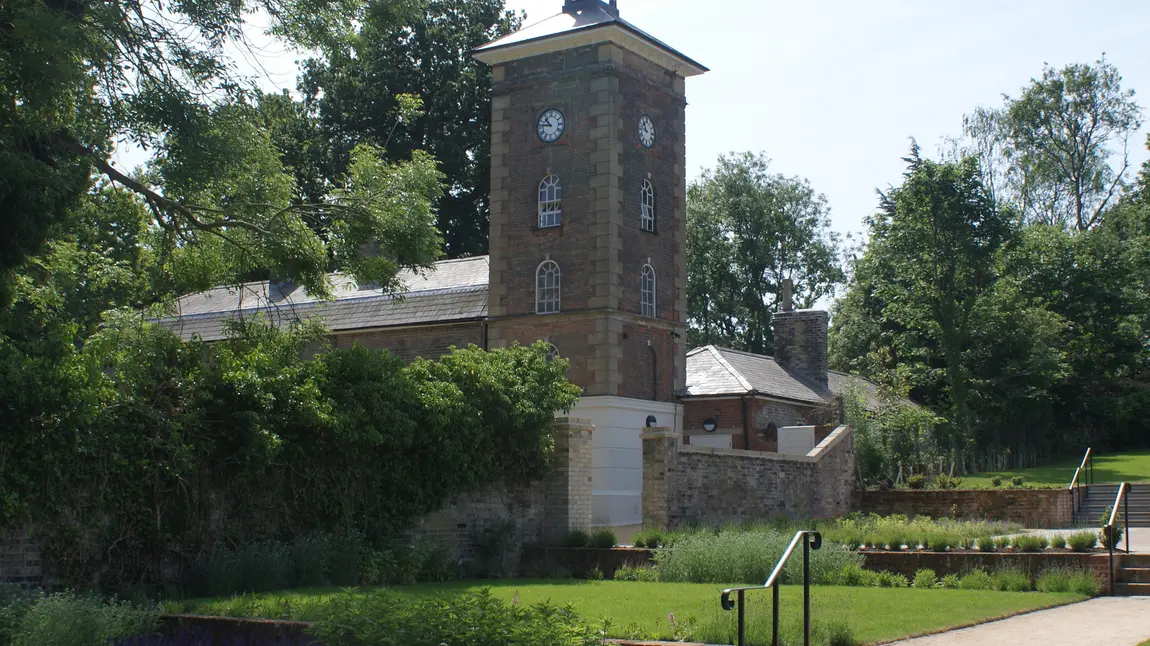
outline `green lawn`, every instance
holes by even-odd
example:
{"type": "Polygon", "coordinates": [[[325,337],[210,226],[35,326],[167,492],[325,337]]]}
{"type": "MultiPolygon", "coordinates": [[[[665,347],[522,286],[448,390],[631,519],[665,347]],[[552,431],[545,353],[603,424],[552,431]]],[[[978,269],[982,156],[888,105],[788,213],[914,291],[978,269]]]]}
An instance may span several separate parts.
{"type": "MultiPolygon", "coordinates": [[[[719,605],[720,586],[708,584],[679,584],[600,581],[510,581],[454,582],[396,588],[400,592],[411,596],[460,592],[489,588],[496,597],[511,602],[517,594],[520,603],[528,605],[546,601],[557,605],[572,604],[579,614],[591,622],[610,619],[609,636],[654,639],[688,638],[711,643],[732,643],[736,612],[723,612],[719,605]],[[669,618],[672,612],[679,627],[678,635],[669,618]]],[[[820,629],[830,623],[849,624],[855,638],[867,644],[984,621],[1020,612],[1084,599],[1075,594],[1014,593],[958,590],[931,590],[817,586],[812,589],[812,614],[820,629]]],[[[226,599],[168,603],[167,611],[174,612],[312,620],[322,616],[325,604],[341,592],[329,588],[226,599]]],[[[747,597],[748,634],[753,643],[766,643],[770,627],[770,592],[750,592],[747,597]]],[[[801,622],[801,587],[783,587],[781,607],[786,632],[796,633],[801,622]]]]}
{"type": "MultiPolygon", "coordinates": [[[[995,474],[1002,477],[1004,486],[1009,486],[1010,480],[1014,475],[1023,475],[1027,484],[1041,486],[1054,486],[1067,487],[1081,462],[1081,456],[1036,468],[997,473],[987,473],[964,478],[964,485],[991,488],[991,479],[995,474]]],[[[1095,455],[1094,460],[1095,483],[1136,482],[1150,481],[1150,451],[1107,455],[1095,455]]]]}

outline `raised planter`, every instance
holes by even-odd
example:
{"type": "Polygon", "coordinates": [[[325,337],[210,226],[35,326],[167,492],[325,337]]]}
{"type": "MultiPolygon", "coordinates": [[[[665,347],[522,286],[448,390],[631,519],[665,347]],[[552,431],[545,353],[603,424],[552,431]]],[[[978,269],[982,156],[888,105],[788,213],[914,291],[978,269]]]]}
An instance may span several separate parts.
{"type": "Polygon", "coordinates": [[[265,619],[221,617],[202,615],[163,615],[160,619],[164,634],[170,636],[186,635],[195,639],[189,643],[195,646],[219,644],[240,644],[288,646],[323,646],[320,642],[305,632],[312,624],[308,622],[272,620],[265,619]]]}
{"type": "Polygon", "coordinates": [[[1102,584],[1104,594],[1109,593],[1109,556],[1105,553],[1078,553],[1066,551],[1024,552],[994,552],[960,551],[937,552],[914,550],[903,551],[861,550],[865,569],[877,571],[883,570],[913,578],[917,569],[931,569],[940,577],[948,574],[963,575],[974,569],[982,569],[989,572],[1001,568],[1016,568],[1029,573],[1032,583],[1043,570],[1061,567],[1092,570],[1097,576],[1102,584]]]}
{"type": "Polygon", "coordinates": [[[595,568],[599,569],[607,579],[613,578],[615,571],[624,566],[636,567],[647,566],[653,563],[654,550],[630,547],[596,548],[524,547],[521,563],[521,572],[529,576],[533,572],[551,572],[561,569],[569,570],[573,577],[583,578],[595,568]]]}
{"type": "Polygon", "coordinates": [[[995,520],[1013,522],[1029,528],[1060,528],[1073,526],[1073,506],[1070,492],[1064,489],[936,490],[893,489],[889,490],[854,492],[852,508],[856,511],[886,516],[900,514],[910,517],[921,515],[936,518],[953,518],[967,520],[995,520]]]}

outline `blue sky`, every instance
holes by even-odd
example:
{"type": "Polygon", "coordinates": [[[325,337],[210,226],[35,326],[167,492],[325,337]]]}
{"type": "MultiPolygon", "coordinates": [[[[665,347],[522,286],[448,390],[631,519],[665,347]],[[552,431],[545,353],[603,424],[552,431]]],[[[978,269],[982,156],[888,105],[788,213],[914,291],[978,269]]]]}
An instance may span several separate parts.
{"type": "MultiPolygon", "coordinates": [[[[936,154],[943,137],[960,135],[962,116],[980,105],[998,106],[1004,93],[1014,95],[1048,63],[1054,66],[1097,60],[1103,53],[1124,75],[1124,87],[1135,89],[1137,101],[1150,110],[1150,1],[980,0],[790,0],[618,0],[621,16],[712,69],[709,74],[688,80],[687,157],[692,180],[722,153],[737,150],[763,151],[773,160],[774,171],[808,178],[816,190],[827,194],[836,231],[861,231],[863,218],[875,209],[875,189],[899,182],[911,135],[917,139],[925,153],[936,154]]],[[[563,0],[508,0],[509,8],[527,10],[529,22],[558,12],[563,0]]],[[[1132,143],[1132,158],[1139,164],[1147,158],[1145,126],[1132,143]]]]}
{"type": "MultiPolygon", "coordinates": [[[[1103,53],[1124,74],[1124,87],[1134,89],[1150,120],[1150,0],[996,0],[617,0],[623,17],[713,70],[688,81],[687,159],[690,179],[694,179],[724,151],[763,151],[772,159],[774,172],[805,177],[830,200],[833,227],[842,233],[862,231],[864,218],[876,207],[875,189],[899,183],[910,138],[915,136],[926,153],[935,155],[944,137],[960,135],[962,116],[980,105],[998,106],[1003,94],[1015,94],[1048,63],[1054,66],[1097,60],[1103,53]]],[[[256,45],[255,58],[244,51],[238,68],[257,72],[263,89],[295,88],[295,60],[300,57],[250,30],[247,35],[256,45]]],[[[558,13],[564,0],[508,0],[508,9],[527,11],[529,23],[558,13]]],[[[1132,139],[1131,156],[1136,166],[1149,157],[1145,147],[1147,126],[1132,139]]],[[[144,161],[140,151],[125,150],[117,157],[128,167],[144,161]]]]}

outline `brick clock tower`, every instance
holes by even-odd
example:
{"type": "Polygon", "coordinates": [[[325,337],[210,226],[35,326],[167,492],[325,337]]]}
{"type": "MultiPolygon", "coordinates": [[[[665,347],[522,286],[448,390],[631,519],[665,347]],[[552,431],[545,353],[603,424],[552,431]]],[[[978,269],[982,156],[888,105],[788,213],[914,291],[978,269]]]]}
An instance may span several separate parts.
{"type": "Polygon", "coordinates": [[[594,525],[624,527],[641,524],[642,456],[640,433],[651,416],[657,425],[682,428],[682,412],[676,396],[685,386],[686,341],[685,180],[685,78],[705,73],[707,69],[622,19],[614,1],[567,0],[561,13],[478,49],[473,56],[492,67],[493,80],[491,161],[489,335],[492,348],[544,339],[572,364],[567,376],[585,391],[571,415],[593,421],[593,520],[594,525]]]}

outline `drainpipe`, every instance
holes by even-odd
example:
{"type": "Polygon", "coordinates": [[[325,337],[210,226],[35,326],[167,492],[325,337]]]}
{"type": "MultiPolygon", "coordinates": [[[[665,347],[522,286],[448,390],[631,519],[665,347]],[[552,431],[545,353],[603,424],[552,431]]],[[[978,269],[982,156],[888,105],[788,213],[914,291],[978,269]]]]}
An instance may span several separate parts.
{"type": "Polygon", "coordinates": [[[750,443],[749,421],[747,395],[741,398],[742,408],[743,434],[744,440],[744,450],[751,450],[750,443]]]}
{"type": "Polygon", "coordinates": [[[484,351],[489,351],[489,324],[486,320],[481,323],[483,334],[483,346],[484,351]]]}

